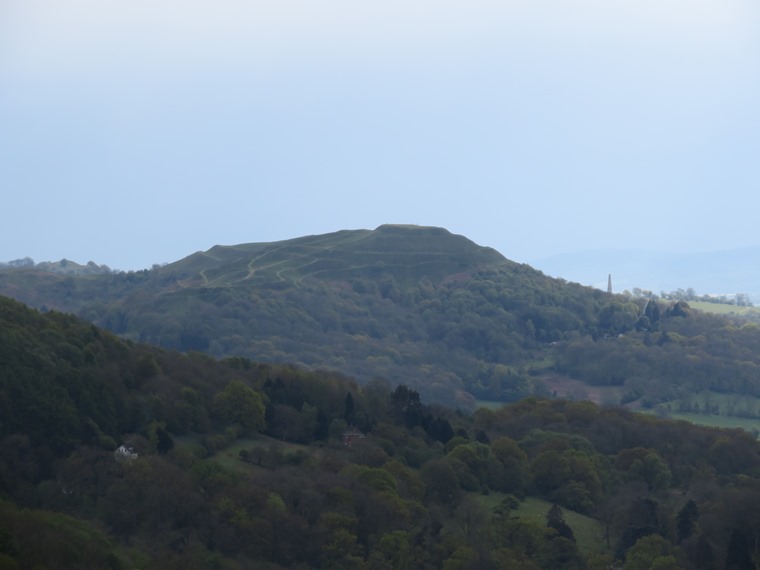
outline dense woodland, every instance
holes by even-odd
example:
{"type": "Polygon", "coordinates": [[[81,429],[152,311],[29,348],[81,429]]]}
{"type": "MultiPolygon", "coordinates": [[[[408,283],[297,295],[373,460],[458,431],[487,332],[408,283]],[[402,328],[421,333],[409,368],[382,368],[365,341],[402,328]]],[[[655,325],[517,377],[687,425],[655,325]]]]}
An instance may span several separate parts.
{"type": "MultiPolygon", "coordinates": [[[[752,569],[760,558],[760,447],[748,432],[707,428],[593,404],[531,397],[495,410],[481,408],[472,414],[428,404],[414,388],[377,379],[361,385],[342,375],[234,358],[218,361],[197,351],[185,354],[126,341],[74,317],[53,311],[44,313],[0,297],[0,568],[173,568],[498,569],[609,569],[752,569]],[[582,548],[569,514],[580,513],[595,521],[597,532],[582,548]],[[521,499],[540,496],[554,506],[538,518],[521,514],[521,499]],[[341,438],[350,426],[365,436],[346,445],[341,438]],[[125,444],[135,456],[116,451],[125,444]]],[[[682,345],[694,321],[683,306],[659,317],[683,328],[666,331],[673,339],[659,343],[663,330],[633,332],[665,352],[682,345]]],[[[635,341],[600,334],[597,340],[579,338],[566,344],[559,367],[582,366],[576,355],[605,343],[629,343],[636,351],[635,341]]]]}
{"type": "Polygon", "coordinates": [[[138,272],[72,275],[25,266],[0,270],[0,291],[39,309],[69,311],[124,338],[173,350],[205,352],[217,358],[244,357],[260,362],[294,364],[300,367],[338,371],[364,383],[376,378],[411,387],[427,401],[473,412],[477,399],[511,403],[528,396],[552,396],[554,381],[577,380],[591,387],[609,387],[605,403],[634,405],[667,413],[684,411],[760,418],[760,355],[753,347],[760,345],[760,326],[744,321],[700,313],[681,300],[654,299],[644,295],[614,295],[547,276],[439,228],[384,226],[373,231],[348,231],[267,244],[216,247],[168,265],[138,272]],[[717,407],[715,395],[737,398],[730,406],[717,407]]]}

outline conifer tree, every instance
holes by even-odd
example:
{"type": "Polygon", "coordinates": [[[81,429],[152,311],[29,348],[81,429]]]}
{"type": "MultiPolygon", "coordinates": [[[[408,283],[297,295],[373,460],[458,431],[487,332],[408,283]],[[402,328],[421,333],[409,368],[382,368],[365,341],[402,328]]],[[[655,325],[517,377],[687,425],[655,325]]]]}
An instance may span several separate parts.
{"type": "Polygon", "coordinates": [[[573,531],[567,524],[564,519],[564,514],[561,508],[556,504],[554,504],[547,513],[547,526],[555,530],[560,537],[576,542],[573,531]]]}

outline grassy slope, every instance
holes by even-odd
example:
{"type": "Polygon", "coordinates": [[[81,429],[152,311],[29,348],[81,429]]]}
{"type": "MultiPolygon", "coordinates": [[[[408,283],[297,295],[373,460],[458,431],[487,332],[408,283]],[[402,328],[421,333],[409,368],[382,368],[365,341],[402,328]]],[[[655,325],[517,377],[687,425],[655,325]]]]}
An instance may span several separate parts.
{"type": "Polygon", "coordinates": [[[507,262],[502,256],[492,249],[480,247],[466,239],[439,228],[387,225],[374,230],[346,230],[318,236],[310,236],[278,242],[215,247],[206,252],[199,252],[160,269],[161,274],[168,276],[183,275],[180,284],[185,287],[201,286],[220,287],[277,282],[299,285],[306,279],[340,280],[362,274],[369,277],[378,276],[390,270],[413,283],[423,277],[440,278],[477,265],[507,262]]]}
{"type": "Polygon", "coordinates": [[[709,313],[723,315],[733,315],[752,318],[760,318],[760,308],[756,307],[743,307],[734,305],[719,303],[711,303],[705,302],[689,301],[689,306],[704,312],[709,313]]]}
{"type": "MultiPolygon", "coordinates": [[[[604,535],[602,523],[590,517],[572,511],[568,509],[563,509],[565,521],[572,529],[579,548],[584,555],[608,551],[602,537],[604,535]]],[[[548,511],[552,507],[552,503],[536,497],[526,497],[520,504],[519,508],[515,511],[515,515],[526,519],[533,520],[541,524],[545,524],[548,511]]],[[[504,499],[505,495],[500,493],[493,493],[478,496],[480,502],[490,513],[504,499]]]]}
{"type": "MultiPolygon", "coordinates": [[[[246,473],[259,468],[255,464],[242,461],[239,454],[243,450],[249,451],[253,448],[260,447],[267,449],[273,448],[278,450],[284,458],[296,452],[305,453],[311,455],[317,455],[317,450],[313,447],[305,445],[282,441],[259,433],[255,438],[239,438],[223,449],[205,459],[211,459],[233,472],[246,473]]],[[[197,435],[174,436],[175,445],[192,453],[202,448],[202,437],[197,435]]]]}
{"type": "Polygon", "coordinates": [[[746,418],[728,416],[685,413],[672,413],[669,418],[680,420],[684,420],[699,425],[723,428],[741,428],[751,432],[760,432],[760,419],[746,418]]]}
{"type": "MultiPolygon", "coordinates": [[[[603,540],[603,527],[597,520],[564,508],[565,521],[572,529],[580,550],[587,555],[591,553],[602,552],[607,550],[603,540]]],[[[548,511],[552,507],[552,503],[536,497],[527,497],[521,504],[517,512],[519,516],[545,522],[548,511]]]]}

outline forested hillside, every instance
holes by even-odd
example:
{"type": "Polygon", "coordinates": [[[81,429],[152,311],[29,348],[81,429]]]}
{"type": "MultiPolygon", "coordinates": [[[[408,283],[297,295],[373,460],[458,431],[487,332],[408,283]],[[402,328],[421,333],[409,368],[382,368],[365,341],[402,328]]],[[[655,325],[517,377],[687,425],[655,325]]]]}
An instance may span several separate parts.
{"type": "Polygon", "coordinates": [[[471,411],[478,399],[509,403],[529,395],[549,396],[553,393],[660,409],[662,413],[689,411],[760,417],[760,356],[754,348],[760,343],[760,328],[731,318],[699,313],[685,303],[615,295],[549,277],[440,228],[382,226],[375,230],[346,231],[279,242],[216,247],[168,265],[140,272],[76,276],[23,267],[0,270],[0,291],[39,308],[70,311],[125,338],[182,351],[202,351],[217,357],[238,356],[271,363],[293,363],[307,368],[337,370],[364,382],[377,378],[412,387],[428,400],[471,411]],[[717,396],[742,399],[717,407],[717,396]],[[572,379],[584,384],[587,389],[566,389],[572,379]]]}
{"type": "Polygon", "coordinates": [[[426,404],[415,390],[375,380],[362,386],[343,376],[261,364],[240,358],[217,361],[196,352],[186,355],[125,341],[82,321],[56,312],[38,313],[10,299],[0,298],[0,568],[225,568],[489,569],[626,568],[752,568],[759,558],[760,452],[756,439],[743,431],[705,428],[581,402],[529,399],[495,410],[479,409],[473,416],[426,404]]]}

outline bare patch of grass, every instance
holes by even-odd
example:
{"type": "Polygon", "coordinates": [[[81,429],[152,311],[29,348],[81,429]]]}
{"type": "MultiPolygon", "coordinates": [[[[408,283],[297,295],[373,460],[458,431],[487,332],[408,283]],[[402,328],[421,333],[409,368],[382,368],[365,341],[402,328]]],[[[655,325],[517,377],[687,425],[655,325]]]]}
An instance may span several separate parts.
{"type": "MultiPolygon", "coordinates": [[[[603,539],[604,533],[603,525],[597,520],[568,509],[563,509],[565,521],[573,531],[579,550],[585,555],[596,553],[609,552],[603,539]]],[[[519,508],[514,511],[513,515],[545,525],[547,513],[552,506],[551,502],[535,497],[527,497],[520,502],[519,508]]],[[[490,512],[499,505],[506,495],[499,493],[491,493],[487,495],[479,495],[479,501],[490,512]]]]}

